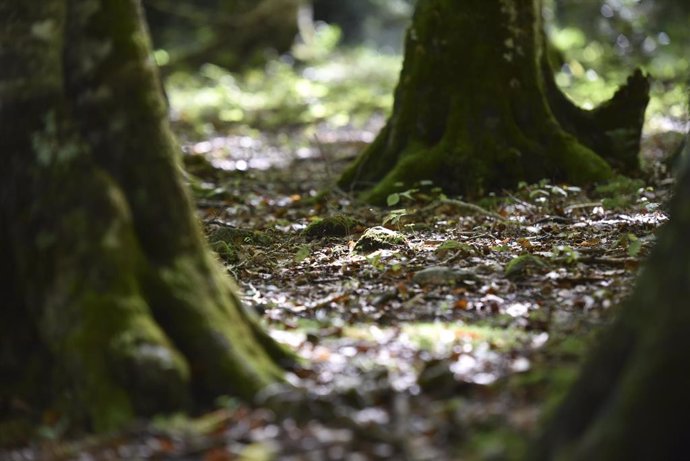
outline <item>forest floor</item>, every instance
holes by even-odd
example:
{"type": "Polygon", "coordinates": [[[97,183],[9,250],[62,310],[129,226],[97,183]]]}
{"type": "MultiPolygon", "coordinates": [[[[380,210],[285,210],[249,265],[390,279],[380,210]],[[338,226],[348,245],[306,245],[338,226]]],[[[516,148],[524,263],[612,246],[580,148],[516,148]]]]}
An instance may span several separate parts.
{"type": "Polygon", "coordinates": [[[284,134],[228,135],[185,145],[185,162],[210,244],[240,284],[246,304],[257,311],[276,339],[288,345],[305,360],[289,377],[291,385],[267,390],[252,407],[226,397],[205,415],[160,419],[117,435],[62,442],[58,427],[45,426],[45,440],[28,449],[5,453],[8,459],[149,460],[394,460],[512,459],[521,452],[574,376],[597,329],[608,321],[630,289],[641,262],[653,244],[655,229],[667,219],[664,207],[673,182],[658,161],[672,149],[674,137],[649,135],[644,144],[644,156],[651,172],[647,181],[620,179],[598,188],[584,189],[544,181],[491,196],[473,205],[444,195],[429,182],[389,198],[390,208],[375,208],[356,202],[349,193],[332,187],[340,171],[373,137],[383,121],[378,118],[362,129],[322,127],[310,132],[294,129],[284,134]]]}

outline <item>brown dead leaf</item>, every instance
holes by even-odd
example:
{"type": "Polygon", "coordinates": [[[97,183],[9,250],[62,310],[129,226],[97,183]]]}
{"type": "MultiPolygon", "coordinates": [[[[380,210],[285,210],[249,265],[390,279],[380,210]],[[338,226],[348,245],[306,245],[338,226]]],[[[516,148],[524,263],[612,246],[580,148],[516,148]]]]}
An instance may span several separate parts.
{"type": "Polygon", "coordinates": [[[158,445],[158,452],[162,454],[167,454],[171,453],[175,451],[175,445],[172,440],[166,437],[162,437],[157,439],[158,445]]]}
{"type": "Polygon", "coordinates": [[[466,298],[462,298],[462,299],[457,300],[454,305],[454,308],[460,310],[467,310],[469,306],[469,302],[466,298]]]}
{"type": "Polygon", "coordinates": [[[236,458],[224,448],[215,448],[206,452],[203,457],[203,461],[231,461],[236,458]]]}
{"type": "Polygon", "coordinates": [[[519,238],[517,241],[517,242],[520,246],[521,247],[526,250],[530,250],[534,248],[533,244],[527,239],[525,238],[519,238]]]}

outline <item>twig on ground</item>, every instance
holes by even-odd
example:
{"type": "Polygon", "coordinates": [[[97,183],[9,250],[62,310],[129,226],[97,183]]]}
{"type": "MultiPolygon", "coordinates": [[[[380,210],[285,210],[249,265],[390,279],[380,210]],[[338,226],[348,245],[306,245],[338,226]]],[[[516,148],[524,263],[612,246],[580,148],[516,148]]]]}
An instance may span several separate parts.
{"type": "Polygon", "coordinates": [[[441,205],[451,205],[461,209],[463,209],[477,213],[494,219],[502,223],[522,226],[522,224],[518,222],[507,219],[495,212],[490,211],[478,205],[456,199],[445,198],[433,203],[425,208],[424,211],[430,210],[436,208],[441,205]]]}

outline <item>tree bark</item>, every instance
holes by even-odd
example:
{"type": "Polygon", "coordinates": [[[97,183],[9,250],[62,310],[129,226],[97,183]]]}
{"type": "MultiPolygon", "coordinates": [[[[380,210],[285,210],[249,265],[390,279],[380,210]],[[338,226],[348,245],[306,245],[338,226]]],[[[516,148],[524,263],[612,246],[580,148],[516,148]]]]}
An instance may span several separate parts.
{"type": "Polygon", "coordinates": [[[98,431],[119,427],[137,416],[190,408],[222,393],[250,398],[263,387],[281,380],[279,362],[291,358],[259,326],[254,317],[240,305],[231,282],[207,250],[189,198],[179,176],[176,145],[167,124],[165,107],[138,0],[46,0],[39,2],[1,0],[0,5],[0,205],[1,289],[7,303],[0,312],[0,401],[36,402],[37,408],[51,406],[79,423],[88,422],[98,431]]]}
{"type": "Polygon", "coordinates": [[[628,172],[638,168],[637,154],[648,89],[647,79],[637,72],[627,84],[600,112],[586,113],[578,109],[556,88],[545,54],[539,0],[476,0],[460,3],[449,0],[420,0],[406,40],[404,65],[395,95],[393,113],[378,137],[343,175],[340,181],[341,187],[364,191],[363,199],[380,203],[393,191],[412,186],[415,181],[430,179],[449,192],[477,196],[489,191],[514,186],[521,180],[533,181],[543,178],[583,183],[604,179],[612,175],[612,165],[628,172]],[[586,137],[583,133],[591,129],[595,134],[586,137]]]}
{"type": "Polygon", "coordinates": [[[684,460],[688,457],[690,431],[687,421],[690,410],[690,333],[690,283],[690,248],[686,243],[690,230],[690,164],[685,156],[683,169],[671,206],[671,219],[659,233],[657,243],[638,280],[633,294],[620,308],[620,314],[614,324],[603,332],[599,344],[594,349],[579,378],[552,416],[526,460],[645,460],[649,459],[684,460]]]}

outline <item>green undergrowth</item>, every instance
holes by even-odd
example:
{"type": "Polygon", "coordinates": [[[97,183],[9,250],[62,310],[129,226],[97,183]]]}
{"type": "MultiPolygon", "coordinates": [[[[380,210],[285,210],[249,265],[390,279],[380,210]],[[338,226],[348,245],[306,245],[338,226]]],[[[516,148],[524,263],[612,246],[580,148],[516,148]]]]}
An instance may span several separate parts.
{"type": "MultiPolygon", "coordinates": [[[[504,351],[520,346],[529,340],[530,334],[523,329],[506,327],[498,317],[495,321],[479,322],[470,325],[463,322],[411,322],[400,325],[399,333],[405,342],[418,349],[431,352],[443,353],[459,342],[475,345],[483,343],[488,344],[492,349],[504,351]]],[[[379,335],[386,328],[367,323],[359,323],[345,326],[339,330],[338,338],[376,342],[380,340],[379,335]]],[[[297,331],[308,335],[314,331],[324,327],[324,323],[311,319],[299,319],[288,330],[297,331]]],[[[280,329],[280,325],[275,324],[271,327],[280,329]]],[[[391,327],[390,331],[399,329],[391,327]]]]}
{"type": "Polygon", "coordinates": [[[278,58],[268,63],[264,68],[252,69],[240,74],[232,73],[213,65],[204,65],[197,74],[178,72],[172,74],[166,81],[166,87],[172,109],[173,123],[192,136],[201,138],[223,130],[244,126],[264,130],[274,130],[280,128],[328,123],[336,127],[348,125],[364,125],[374,114],[387,111],[392,104],[394,88],[401,64],[401,56],[384,54],[368,48],[343,48],[310,61],[299,63],[290,58],[278,58]]]}
{"type": "Polygon", "coordinates": [[[640,196],[640,192],[644,190],[645,186],[644,181],[623,176],[619,176],[607,182],[599,185],[595,188],[594,195],[596,197],[601,198],[603,206],[608,209],[620,209],[634,204],[640,196]]]}
{"type": "Polygon", "coordinates": [[[417,323],[403,325],[402,332],[408,336],[411,342],[421,349],[433,351],[443,346],[443,342],[451,343],[457,341],[465,341],[474,344],[487,343],[493,348],[501,350],[507,350],[525,341],[528,336],[524,330],[507,328],[489,324],[479,324],[467,325],[463,323],[447,323],[435,322],[433,323],[417,323]]]}

